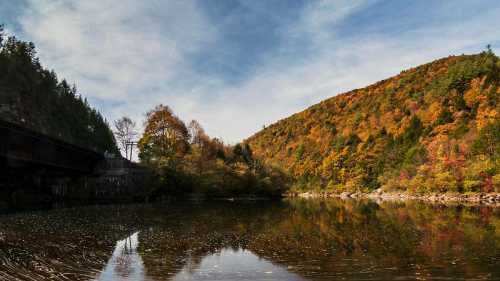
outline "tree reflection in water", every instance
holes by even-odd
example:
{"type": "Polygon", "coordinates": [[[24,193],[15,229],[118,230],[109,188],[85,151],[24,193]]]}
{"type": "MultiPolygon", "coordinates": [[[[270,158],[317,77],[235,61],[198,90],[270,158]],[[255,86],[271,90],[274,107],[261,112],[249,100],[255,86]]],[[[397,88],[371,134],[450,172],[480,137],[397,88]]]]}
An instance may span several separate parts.
{"type": "Polygon", "coordinates": [[[246,203],[239,202],[191,203],[163,206],[143,205],[68,209],[0,216],[0,280],[155,280],[212,280],[216,279],[239,280],[321,280],[344,279],[349,280],[372,279],[380,280],[403,279],[483,279],[500,280],[500,208],[485,206],[450,206],[412,202],[401,203],[342,200],[321,201],[305,200],[246,203]]]}

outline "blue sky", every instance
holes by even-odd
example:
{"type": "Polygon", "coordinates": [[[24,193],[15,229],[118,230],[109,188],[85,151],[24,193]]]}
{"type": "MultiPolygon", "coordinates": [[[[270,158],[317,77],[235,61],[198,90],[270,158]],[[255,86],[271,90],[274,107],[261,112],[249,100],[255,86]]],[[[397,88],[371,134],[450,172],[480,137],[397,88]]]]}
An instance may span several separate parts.
{"type": "Polygon", "coordinates": [[[500,1],[492,0],[461,1],[409,0],[392,1],[348,0],[202,0],[84,0],[0,0],[0,22],[4,23],[7,31],[36,44],[42,63],[76,85],[82,94],[110,120],[126,115],[142,123],[145,113],[159,103],[168,104],[185,122],[196,118],[210,135],[219,137],[230,143],[238,142],[267,125],[324,99],[349,90],[362,87],[396,74],[402,70],[448,55],[481,52],[489,43],[498,54],[500,47],[500,1]]]}

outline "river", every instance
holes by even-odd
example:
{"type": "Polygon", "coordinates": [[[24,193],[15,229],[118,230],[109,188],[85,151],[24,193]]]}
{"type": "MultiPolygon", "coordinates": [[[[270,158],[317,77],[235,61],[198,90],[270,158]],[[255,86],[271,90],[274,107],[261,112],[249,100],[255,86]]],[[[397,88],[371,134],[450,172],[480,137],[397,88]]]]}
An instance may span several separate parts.
{"type": "Polygon", "coordinates": [[[0,280],[87,280],[102,281],[133,280],[374,280],[500,280],[500,208],[489,206],[442,205],[418,202],[376,202],[364,200],[308,200],[294,199],[277,202],[182,202],[158,205],[118,205],[63,208],[40,211],[29,211],[0,214],[0,280]]]}

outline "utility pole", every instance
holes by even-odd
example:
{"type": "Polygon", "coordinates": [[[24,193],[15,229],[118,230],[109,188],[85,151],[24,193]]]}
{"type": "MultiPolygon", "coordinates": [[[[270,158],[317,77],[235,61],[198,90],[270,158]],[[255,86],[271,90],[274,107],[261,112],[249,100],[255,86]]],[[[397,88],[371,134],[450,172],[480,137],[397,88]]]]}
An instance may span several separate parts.
{"type": "Polygon", "coordinates": [[[126,144],[126,159],[129,159],[127,160],[132,161],[133,151],[133,147],[136,146],[137,146],[138,142],[136,141],[127,141],[126,144]],[[130,145],[130,150],[128,148],[130,145]],[[130,151],[130,153],[128,152],[130,151]]]}

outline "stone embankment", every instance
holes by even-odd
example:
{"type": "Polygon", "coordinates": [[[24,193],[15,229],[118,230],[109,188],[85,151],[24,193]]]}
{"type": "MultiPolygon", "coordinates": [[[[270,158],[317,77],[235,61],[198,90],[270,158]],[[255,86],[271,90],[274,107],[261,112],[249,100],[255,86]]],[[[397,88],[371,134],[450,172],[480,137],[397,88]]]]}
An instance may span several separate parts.
{"type": "Polygon", "coordinates": [[[475,203],[495,205],[500,206],[500,193],[440,193],[418,194],[403,192],[386,192],[378,190],[369,193],[357,192],[344,192],[340,193],[322,192],[309,192],[293,194],[289,195],[292,197],[311,198],[341,198],[345,199],[352,198],[366,198],[378,201],[395,201],[416,200],[443,203],[453,202],[460,203],[475,203]]]}

